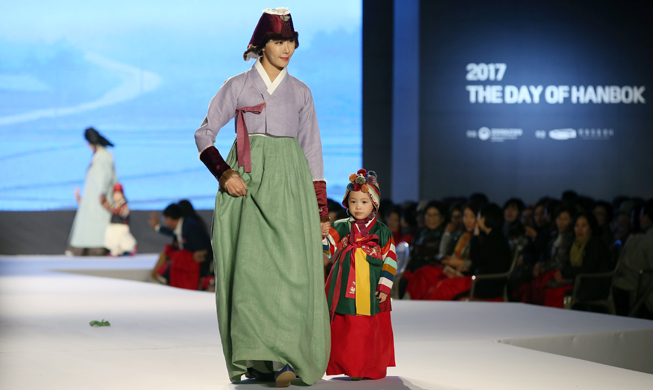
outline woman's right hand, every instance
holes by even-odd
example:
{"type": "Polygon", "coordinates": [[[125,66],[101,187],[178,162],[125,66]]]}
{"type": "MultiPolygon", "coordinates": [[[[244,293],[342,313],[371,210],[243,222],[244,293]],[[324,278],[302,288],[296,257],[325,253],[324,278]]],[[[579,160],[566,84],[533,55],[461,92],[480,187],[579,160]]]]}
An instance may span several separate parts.
{"type": "Polygon", "coordinates": [[[539,262],[534,266],[533,272],[533,276],[537,278],[541,272],[542,264],[543,263],[539,262]]]}
{"type": "Polygon", "coordinates": [[[227,191],[230,195],[238,197],[247,195],[247,186],[241,178],[237,176],[233,176],[226,182],[225,186],[227,191]]]}
{"type": "Polygon", "coordinates": [[[455,229],[455,225],[452,223],[448,223],[445,230],[446,233],[452,233],[455,229]]]}

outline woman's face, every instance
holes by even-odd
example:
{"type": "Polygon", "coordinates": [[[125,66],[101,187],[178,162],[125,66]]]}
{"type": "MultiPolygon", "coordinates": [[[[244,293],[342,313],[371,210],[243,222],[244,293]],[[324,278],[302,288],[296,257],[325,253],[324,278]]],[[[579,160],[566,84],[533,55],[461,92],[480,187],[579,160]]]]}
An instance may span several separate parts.
{"type": "Polygon", "coordinates": [[[451,222],[454,227],[454,229],[459,229],[462,224],[463,216],[461,211],[456,209],[454,209],[451,215],[451,222]]]}
{"type": "Polygon", "coordinates": [[[597,220],[597,222],[599,226],[603,226],[606,224],[607,218],[607,210],[602,206],[598,206],[594,208],[593,213],[597,220]]]}
{"type": "Polygon", "coordinates": [[[434,207],[431,207],[426,210],[425,217],[425,226],[429,229],[435,229],[439,227],[443,223],[443,219],[442,215],[438,209],[434,207]]]}
{"type": "Polygon", "coordinates": [[[367,194],[360,191],[350,191],[348,197],[348,203],[350,215],[352,215],[355,219],[359,220],[367,218],[372,212],[374,209],[373,203],[371,202],[370,198],[367,194]]]}
{"type": "Polygon", "coordinates": [[[571,217],[568,212],[561,212],[556,219],[556,221],[557,227],[559,232],[562,232],[566,230],[571,221],[571,217]]]}
{"type": "Polygon", "coordinates": [[[466,208],[464,212],[463,219],[463,224],[464,224],[467,231],[467,232],[471,232],[474,230],[476,223],[476,216],[472,210],[468,208],[466,208]]]}
{"type": "Polygon", "coordinates": [[[266,61],[278,69],[282,69],[287,66],[295,50],[295,41],[294,40],[270,40],[262,50],[264,59],[266,61]]]}
{"type": "Polygon", "coordinates": [[[396,232],[400,230],[400,221],[399,214],[395,212],[392,212],[388,217],[386,223],[391,232],[396,232]]]}
{"type": "Polygon", "coordinates": [[[518,218],[519,214],[519,208],[511,203],[504,211],[504,217],[507,222],[512,222],[516,220],[518,218]]]}
{"type": "Polygon", "coordinates": [[[574,227],[576,238],[582,239],[590,236],[591,235],[591,231],[590,226],[586,218],[582,216],[578,218],[574,227]]]}

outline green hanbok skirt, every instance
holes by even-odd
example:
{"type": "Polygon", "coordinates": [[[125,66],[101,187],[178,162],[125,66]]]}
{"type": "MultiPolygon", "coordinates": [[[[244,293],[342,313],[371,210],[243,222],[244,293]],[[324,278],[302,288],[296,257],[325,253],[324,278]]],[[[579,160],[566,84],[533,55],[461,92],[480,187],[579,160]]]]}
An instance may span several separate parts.
{"type": "Polygon", "coordinates": [[[235,142],[228,156],[227,163],[237,169],[247,186],[247,196],[235,197],[220,189],[216,197],[213,227],[213,245],[216,281],[216,296],[218,320],[223,349],[230,377],[233,382],[238,382],[246,371],[246,360],[275,361],[291,365],[303,382],[313,384],[325,374],[330,352],[330,332],[325,292],[320,222],[316,198],[308,163],[297,139],[250,135],[252,172],[246,174],[243,167],[238,167],[235,142]]]}

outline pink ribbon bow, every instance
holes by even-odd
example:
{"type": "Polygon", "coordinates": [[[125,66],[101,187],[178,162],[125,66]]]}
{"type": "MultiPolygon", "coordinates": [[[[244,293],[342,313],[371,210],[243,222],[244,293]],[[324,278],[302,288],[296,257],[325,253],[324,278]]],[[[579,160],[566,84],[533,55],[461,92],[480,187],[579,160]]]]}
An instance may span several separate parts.
{"type": "Polygon", "coordinates": [[[244,119],[244,112],[251,112],[257,114],[261,114],[262,109],[266,107],[266,102],[253,106],[240,108],[236,109],[236,115],[238,116],[236,124],[237,142],[238,166],[245,166],[245,172],[251,172],[251,151],[248,131],[244,119]]]}

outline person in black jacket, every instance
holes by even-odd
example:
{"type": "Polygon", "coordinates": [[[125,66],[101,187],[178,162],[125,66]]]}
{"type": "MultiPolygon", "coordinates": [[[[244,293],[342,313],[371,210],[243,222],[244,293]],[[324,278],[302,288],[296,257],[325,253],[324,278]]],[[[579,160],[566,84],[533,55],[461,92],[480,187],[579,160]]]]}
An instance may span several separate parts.
{"type": "Polygon", "coordinates": [[[202,224],[191,216],[183,217],[181,206],[173,203],[163,211],[164,219],[164,227],[160,224],[157,216],[153,214],[148,222],[157,232],[176,238],[178,249],[166,245],[166,254],[171,260],[170,266],[165,272],[171,286],[192,289],[197,289],[200,278],[209,275],[211,271],[212,250],[210,237],[202,224]]]}
{"type": "MultiPolygon", "coordinates": [[[[502,231],[504,223],[503,210],[497,204],[490,204],[481,208],[477,220],[477,224],[470,245],[470,260],[466,260],[451,258],[443,260],[443,263],[449,266],[444,273],[449,277],[435,285],[428,299],[435,300],[449,300],[461,298],[468,294],[471,287],[471,275],[490,274],[506,272],[510,268],[512,259],[509,244],[502,231]]],[[[487,299],[502,297],[505,280],[479,281],[475,291],[475,297],[487,299]]]]}
{"type": "MultiPolygon", "coordinates": [[[[569,252],[568,258],[562,267],[547,284],[545,306],[562,308],[565,291],[573,289],[573,285],[576,275],[606,272],[612,268],[610,251],[599,235],[599,228],[595,216],[590,212],[586,212],[577,216],[574,225],[574,241],[569,252]]],[[[601,293],[602,289],[609,288],[609,284],[605,286],[601,281],[588,281],[582,285],[577,296],[582,299],[591,299],[601,293]]]]}

